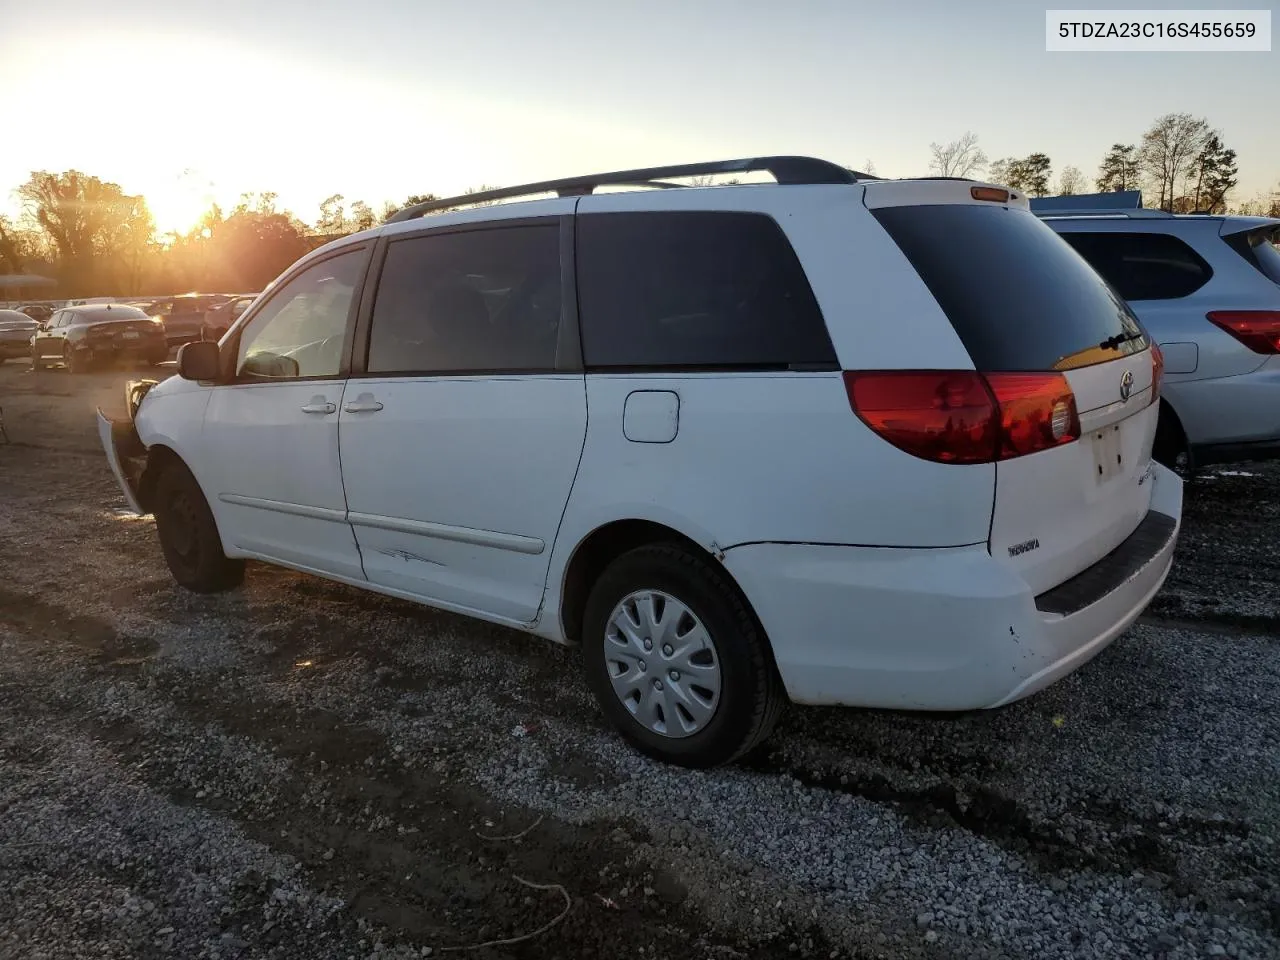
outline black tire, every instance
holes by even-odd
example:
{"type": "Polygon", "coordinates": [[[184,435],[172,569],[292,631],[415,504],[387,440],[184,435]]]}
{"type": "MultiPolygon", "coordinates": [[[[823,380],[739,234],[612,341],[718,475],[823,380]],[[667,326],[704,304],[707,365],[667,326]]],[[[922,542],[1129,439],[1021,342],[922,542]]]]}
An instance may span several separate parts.
{"type": "Polygon", "coordinates": [[[44,369],[46,365],[44,361],[33,347],[31,354],[31,363],[33,371],[39,371],[44,369]]]}
{"type": "Polygon", "coordinates": [[[162,551],[173,577],[179,585],[198,593],[213,593],[232,589],[243,581],[245,561],[226,558],[214,518],[198,483],[184,464],[175,461],[164,467],[156,483],[153,510],[162,551]]]}
{"type": "Polygon", "coordinates": [[[1158,415],[1157,427],[1152,450],[1152,458],[1164,466],[1184,475],[1189,471],[1189,451],[1186,436],[1177,416],[1169,405],[1161,399],[1158,415]]]}
{"type": "Polygon", "coordinates": [[[82,374],[88,372],[90,367],[89,358],[82,352],[77,352],[68,347],[64,348],[64,361],[69,372],[73,374],[82,374]]]}
{"type": "Polygon", "coordinates": [[[587,682],[608,720],[637,748],[651,757],[686,767],[705,768],[732,762],[762,743],[772,731],[786,699],[763,629],[727,575],[711,561],[676,544],[660,543],[637,548],[612,561],[592,587],[585,608],[582,633],[583,659],[587,682]],[[606,633],[613,610],[626,596],[641,590],[658,590],[680,601],[698,618],[711,637],[720,669],[721,687],[716,710],[703,728],[688,736],[675,738],[653,731],[636,719],[614,691],[606,658],[606,633]]]}

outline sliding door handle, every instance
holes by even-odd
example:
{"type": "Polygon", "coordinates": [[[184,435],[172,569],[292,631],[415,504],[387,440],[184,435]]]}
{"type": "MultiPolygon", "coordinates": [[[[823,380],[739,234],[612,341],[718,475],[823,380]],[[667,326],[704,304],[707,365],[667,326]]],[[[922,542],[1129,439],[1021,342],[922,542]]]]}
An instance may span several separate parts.
{"type": "Polygon", "coordinates": [[[345,404],[343,408],[345,412],[352,413],[375,412],[383,409],[383,404],[375,400],[371,393],[365,392],[357,396],[356,399],[345,404]]]}
{"type": "Polygon", "coordinates": [[[322,415],[334,413],[337,405],[329,401],[321,395],[316,395],[309,402],[301,407],[302,411],[309,414],[320,414],[322,415]]]}

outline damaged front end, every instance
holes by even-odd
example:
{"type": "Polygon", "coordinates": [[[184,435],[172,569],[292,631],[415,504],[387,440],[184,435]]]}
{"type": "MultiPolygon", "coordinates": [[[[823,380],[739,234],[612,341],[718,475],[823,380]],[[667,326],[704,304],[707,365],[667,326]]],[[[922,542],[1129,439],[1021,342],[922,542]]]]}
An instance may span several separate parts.
{"type": "Polygon", "coordinates": [[[99,436],[112,471],[131,511],[140,516],[146,514],[139,495],[147,451],[138,434],[135,425],[136,414],[145,396],[160,381],[146,379],[128,381],[125,387],[127,419],[113,422],[99,407],[97,413],[99,436]]]}

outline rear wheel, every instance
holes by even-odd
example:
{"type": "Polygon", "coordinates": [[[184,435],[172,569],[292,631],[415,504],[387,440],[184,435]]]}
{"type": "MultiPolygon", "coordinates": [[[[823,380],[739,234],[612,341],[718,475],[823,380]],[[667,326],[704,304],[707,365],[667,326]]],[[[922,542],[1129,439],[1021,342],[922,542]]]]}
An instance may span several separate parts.
{"type": "Polygon", "coordinates": [[[244,561],[229,559],[224,553],[214,518],[198,483],[183,463],[173,462],[166,466],[157,481],[154,494],[154,514],[163,554],[174,578],[180,585],[195,592],[208,593],[224,591],[236,587],[244,578],[244,561]]]}
{"type": "Polygon", "coordinates": [[[763,741],[771,731],[786,700],[763,633],[745,602],[724,572],[706,559],[674,544],[653,544],[630,551],[610,564],[590,591],[583,619],[583,657],[587,680],[604,714],[631,743],[650,756],[687,767],[710,767],[735,760],[763,741]]]}
{"type": "Polygon", "coordinates": [[[84,351],[74,351],[69,345],[64,348],[64,361],[69,371],[73,374],[80,374],[88,372],[90,367],[89,357],[84,351]]]}
{"type": "Polygon", "coordinates": [[[1177,415],[1165,401],[1161,400],[1159,409],[1157,426],[1152,453],[1153,459],[1172,470],[1185,473],[1189,468],[1189,454],[1187,438],[1177,415]]]}

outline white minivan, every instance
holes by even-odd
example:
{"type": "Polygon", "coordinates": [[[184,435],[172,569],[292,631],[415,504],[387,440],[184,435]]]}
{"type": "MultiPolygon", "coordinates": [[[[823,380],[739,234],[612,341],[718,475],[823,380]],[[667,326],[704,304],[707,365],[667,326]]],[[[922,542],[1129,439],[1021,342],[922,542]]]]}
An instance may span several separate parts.
{"type": "Polygon", "coordinates": [[[642,751],[676,763],[700,767],[731,761],[766,738],[784,702],[930,710],[998,707],[1037,691],[1096,655],[1141,613],[1168,574],[1181,518],[1182,482],[1152,460],[1161,357],[1122,299],[1011,190],[957,179],[880,180],[815,159],[775,157],[606,174],[511,188],[410,207],[375,229],[339,239],[305,256],[265,290],[221,340],[184,346],[174,379],[129,384],[129,421],[98,423],[109,460],[132,509],[155,515],[160,544],[177,583],[196,591],[233,589],[252,558],[582,646],[586,678],[606,716],[642,751]],[[671,189],[684,176],[770,171],[775,182],[671,189]]]}

